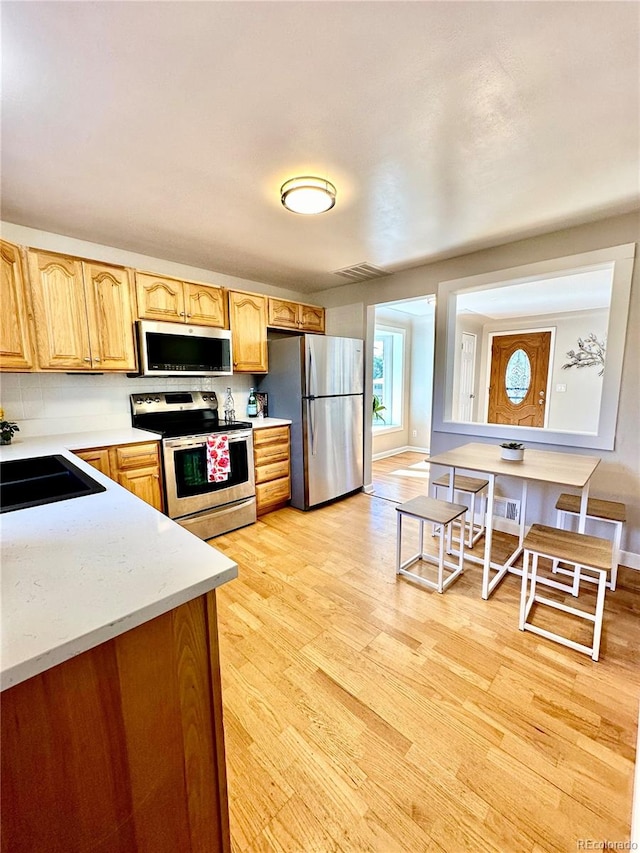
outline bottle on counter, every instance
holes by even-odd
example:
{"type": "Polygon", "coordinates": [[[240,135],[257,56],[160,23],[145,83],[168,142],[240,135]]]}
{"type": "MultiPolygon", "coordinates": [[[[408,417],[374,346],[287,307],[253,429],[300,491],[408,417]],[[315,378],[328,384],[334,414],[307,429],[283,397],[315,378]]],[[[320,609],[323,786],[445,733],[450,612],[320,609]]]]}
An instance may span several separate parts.
{"type": "Polygon", "coordinates": [[[257,399],[255,393],[254,388],[250,388],[247,407],[247,417],[257,417],[258,412],[257,399]]]}
{"type": "Polygon", "coordinates": [[[231,388],[227,387],[223,406],[225,423],[232,423],[235,419],[235,403],[231,392],[231,388]]]}

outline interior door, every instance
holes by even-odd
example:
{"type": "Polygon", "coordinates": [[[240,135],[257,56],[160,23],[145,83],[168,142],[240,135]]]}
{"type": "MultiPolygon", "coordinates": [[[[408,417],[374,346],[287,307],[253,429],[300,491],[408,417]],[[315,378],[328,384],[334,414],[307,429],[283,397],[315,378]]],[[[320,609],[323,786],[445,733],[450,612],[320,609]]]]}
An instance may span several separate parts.
{"type": "Polygon", "coordinates": [[[473,419],[473,407],[475,395],[475,371],[476,349],[476,334],[463,332],[461,344],[460,377],[457,420],[470,423],[473,419]]]}
{"type": "Polygon", "coordinates": [[[544,427],[550,357],[551,331],[494,336],[492,346],[488,415],[487,422],[492,423],[536,427],[544,427]]]}

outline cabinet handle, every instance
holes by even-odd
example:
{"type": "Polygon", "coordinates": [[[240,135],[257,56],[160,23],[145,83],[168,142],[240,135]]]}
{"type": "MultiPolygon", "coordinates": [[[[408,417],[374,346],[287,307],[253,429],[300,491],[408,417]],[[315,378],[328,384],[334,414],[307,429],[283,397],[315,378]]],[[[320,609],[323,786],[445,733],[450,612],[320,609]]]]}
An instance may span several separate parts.
{"type": "Polygon", "coordinates": [[[180,316],[185,317],[185,312],[180,312],[180,316]]]}
{"type": "Polygon", "coordinates": [[[91,358],[89,357],[84,357],[83,361],[89,363],[91,362],[91,358]]]}
{"type": "Polygon", "coordinates": [[[186,316],[188,317],[186,318],[190,318],[192,316],[189,312],[186,316]]]}
{"type": "Polygon", "coordinates": [[[95,361],[93,362],[100,363],[100,358],[96,357],[92,360],[95,361]]]}

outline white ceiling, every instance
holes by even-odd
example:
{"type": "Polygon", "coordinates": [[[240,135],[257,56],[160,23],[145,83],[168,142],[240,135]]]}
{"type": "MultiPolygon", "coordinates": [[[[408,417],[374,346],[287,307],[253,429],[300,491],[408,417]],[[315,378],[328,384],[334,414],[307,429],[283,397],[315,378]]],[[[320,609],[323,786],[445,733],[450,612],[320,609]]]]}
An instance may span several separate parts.
{"type": "Polygon", "coordinates": [[[334,270],[366,262],[389,271],[633,209],[639,204],[639,5],[632,2],[267,2],[2,2],[2,216],[3,220],[306,292],[347,283],[334,270]],[[309,173],[327,177],[339,188],[335,209],[319,217],[295,216],[281,207],[278,190],[285,178],[309,173]]]}

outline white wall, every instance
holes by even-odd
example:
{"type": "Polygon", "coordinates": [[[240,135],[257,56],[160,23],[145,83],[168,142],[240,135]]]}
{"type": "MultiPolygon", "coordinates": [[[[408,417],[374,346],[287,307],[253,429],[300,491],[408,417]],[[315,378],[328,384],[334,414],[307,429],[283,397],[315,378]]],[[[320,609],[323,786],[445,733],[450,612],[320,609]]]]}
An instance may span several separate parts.
{"type": "MultiPolygon", "coordinates": [[[[431,263],[373,281],[355,284],[315,293],[314,300],[332,308],[359,303],[366,307],[379,303],[418,297],[436,293],[439,282],[521,266],[525,264],[638,241],[640,233],[640,217],[637,212],[603,219],[580,226],[565,229],[431,263]]],[[[634,267],[620,396],[615,450],[597,452],[602,460],[593,478],[592,493],[602,497],[623,501],[627,504],[628,520],[624,548],[640,557],[640,405],[640,257],[634,267]]],[[[530,498],[530,517],[541,522],[553,522],[554,490],[533,489],[530,498]]],[[[435,453],[468,442],[467,437],[450,433],[432,431],[431,452],[435,453]]],[[[437,365],[433,384],[445,381],[441,365],[437,365]]],[[[537,445],[543,449],[568,450],[562,447],[537,445]]],[[[371,482],[370,466],[365,476],[365,482],[371,482]]],[[[505,481],[503,489],[517,492],[505,481]]]]}

